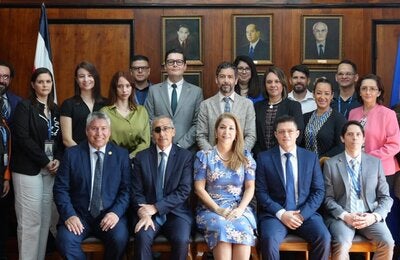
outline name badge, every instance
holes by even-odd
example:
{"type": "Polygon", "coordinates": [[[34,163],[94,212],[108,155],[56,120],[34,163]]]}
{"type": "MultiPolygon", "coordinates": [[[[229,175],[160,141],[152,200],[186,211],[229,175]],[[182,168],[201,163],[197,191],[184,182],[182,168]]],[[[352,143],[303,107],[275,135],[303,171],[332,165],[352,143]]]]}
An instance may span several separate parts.
{"type": "Polygon", "coordinates": [[[52,161],[54,158],[54,141],[52,140],[46,140],[44,144],[44,149],[45,153],[50,161],[52,161]]]}

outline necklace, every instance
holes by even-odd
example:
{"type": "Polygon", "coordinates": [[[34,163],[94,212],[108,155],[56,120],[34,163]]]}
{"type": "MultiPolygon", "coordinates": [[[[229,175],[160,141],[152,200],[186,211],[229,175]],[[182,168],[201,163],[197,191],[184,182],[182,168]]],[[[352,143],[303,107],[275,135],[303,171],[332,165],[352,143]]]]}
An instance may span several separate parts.
{"type": "Polygon", "coordinates": [[[282,100],[282,98],[281,98],[276,102],[268,102],[270,110],[271,109],[272,109],[274,105],[275,105],[281,102],[282,100]]]}
{"type": "Polygon", "coordinates": [[[216,150],[217,154],[220,159],[225,162],[229,161],[230,160],[232,156],[231,157],[227,159],[222,156],[218,150],[217,148],[216,150]]]}

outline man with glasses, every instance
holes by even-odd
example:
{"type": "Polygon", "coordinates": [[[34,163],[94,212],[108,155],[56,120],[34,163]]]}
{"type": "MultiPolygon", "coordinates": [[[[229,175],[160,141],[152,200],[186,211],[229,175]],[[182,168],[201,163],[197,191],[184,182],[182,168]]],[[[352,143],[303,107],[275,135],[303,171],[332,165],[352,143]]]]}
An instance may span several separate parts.
{"type": "Polygon", "coordinates": [[[173,142],[183,148],[196,151],[195,141],[197,118],[200,104],[203,99],[203,95],[202,91],[199,87],[189,83],[184,80],[184,73],[187,67],[186,63],[186,59],[182,51],[178,49],[172,49],[167,52],[165,56],[165,61],[164,68],[169,76],[164,82],[151,86],[145,104],[151,121],[157,116],[166,115],[171,117],[175,126],[176,133],[173,142]]]}
{"type": "Polygon", "coordinates": [[[331,104],[331,108],[341,113],[348,119],[349,114],[350,110],[361,105],[357,98],[357,94],[355,92],[355,86],[358,79],[357,69],[356,64],[349,60],[344,60],[339,63],[336,74],[335,78],[339,86],[339,93],[334,93],[334,97],[331,104]]]}
{"type": "Polygon", "coordinates": [[[130,70],[132,77],[133,75],[135,86],[135,92],[134,90],[135,95],[136,103],[142,105],[144,105],[146,99],[148,94],[149,88],[152,85],[148,78],[149,78],[150,75],[149,58],[143,55],[136,55],[132,58],[130,70]]]}
{"type": "Polygon", "coordinates": [[[325,260],[329,259],[330,249],[330,235],[320,215],[316,212],[324,200],[324,184],[321,170],[317,155],[295,145],[300,132],[293,117],[285,115],[277,119],[273,129],[278,145],[271,149],[260,153],[257,158],[256,181],[256,194],[258,206],[259,232],[259,241],[263,259],[279,259],[279,246],[288,233],[292,233],[301,237],[311,244],[310,259],[318,259],[325,260]]]}
{"type": "Polygon", "coordinates": [[[135,233],[134,254],[134,259],[139,260],[144,260],[153,259],[152,254],[152,246],[154,238],[160,233],[166,236],[172,247],[170,259],[185,260],[188,254],[188,245],[192,222],[192,215],[189,200],[193,183],[193,166],[192,153],[185,149],[173,144],[172,140],[175,135],[175,128],[172,120],[167,116],[160,116],[153,119],[152,126],[152,136],[155,144],[145,150],[139,152],[134,159],[133,176],[133,189],[132,196],[134,232],[135,233]]]}

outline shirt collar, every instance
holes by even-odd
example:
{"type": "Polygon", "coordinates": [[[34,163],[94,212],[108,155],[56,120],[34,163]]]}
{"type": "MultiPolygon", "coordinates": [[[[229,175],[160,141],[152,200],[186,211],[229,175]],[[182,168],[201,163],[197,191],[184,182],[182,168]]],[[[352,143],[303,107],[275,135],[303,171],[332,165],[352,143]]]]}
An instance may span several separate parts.
{"type": "Polygon", "coordinates": [[[346,160],[350,165],[350,160],[356,160],[358,163],[359,165],[361,162],[361,153],[356,157],[355,158],[351,157],[345,150],[345,154],[346,160]]]}
{"type": "MultiPolygon", "coordinates": [[[[221,101],[223,101],[223,98],[226,97],[226,95],[225,97],[222,93],[221,95],[221,92],[218,92],[220,102],[221,101]]],[[[232,93],[232,94],[228,96],[232,101],[233,103],[234,101],[235,92],[232,93]]]]}
{"type": "MultiPolygon", "coordinates": [[[[297,146],[295,146],[295,148],[291,151],[289,151],[290,155],[291,153],[293,157],[296,158],[297,158],[297,146]]],[[[284,154],[288,153],[282,149],[280,145],[279,147],[280,153],[281,158],[282,156],[286,156],[284,154]]]]}
{"type": "Polygon", "coordinates": [[[104,154],[105,154],[106,148],[106,146],[101,147],[99,150],[95,149],[89,142],[89,145],[90,153],[96,153],[94,152],[99,151],[103,153],[104,154]]]}
{"type": "Polygon", "coordinates": [[[260,40],[259,38],[255,43],[250,43],[250,45],[249,43],[250,47],[256,48],[255,47],[260,40]]]}
{"type": "Polygon", "coordinates": [[[172,142],[166,149],[162,150],[156,145],[157,153],[158,155],[160,152],[164,152],[166,155],[168,157],[172,148],[172,142]]]}
{"type": "Polygon", "coordinates": [[[176,84],[177,85],[177,89],[178,88],[182,87],[184,80],[183,78],[179,81],[175,83],[174,83],[167,78],[167,83],[169,88],[170,86],[171,88],[172,84],[176,84]]]}

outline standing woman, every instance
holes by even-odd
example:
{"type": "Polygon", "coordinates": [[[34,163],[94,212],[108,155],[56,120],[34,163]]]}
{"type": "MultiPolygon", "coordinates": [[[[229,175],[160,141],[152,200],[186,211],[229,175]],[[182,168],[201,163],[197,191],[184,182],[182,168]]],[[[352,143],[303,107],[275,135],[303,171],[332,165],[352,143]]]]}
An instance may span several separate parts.
{"type": "Polygon", "coordinates": [[[238,82],[235,88],[235,92],[240,95],[248,98],[254,103],[265,99],[263,95],[257,73],[256,67],[253,61],[250,57],[244,55],[242,56],[237,56],[234,63],[238,70],[238,82]]]}
{"type": "Polygon", "coordinates": [[[230,113],[223,113],[218,118],[215,125],[215,145],[213,149],[205,151],[203,150],[197,153],[194,165],[194,184],[195,192],[199,198],[201,203],[198,208],[196,216],[196,222],[199,229],[203,231],[206,240],[209,247],[213,251],[214,259],[218,260],[225,259],[249,259],[251,250],[251,246],[255,245],[255,238],[254,231],[256,228],[256,222],[254,214],[249,206],[250,201],[253,197],[255,188],[255,162],[249,151],[244,150],[244,143],[242,131],[238,120],[236,116],[230,113]]]}
{"type": "Polygon", "coordinates": [[[100,78],[98,73],[94,65],[86,61],[83,61],[76,66],[75,73],[75,89],[74,87],[75,94],[74,96],[64,101],[61,107],[61,115],[60,119],[63,143],[67,147],[75,145],[86,139],[85,129],[86,119],[91,112],[100,110],[105,104],[105,100],[101,97],[100,78]]]}
{"type": "Polygon", "coordinates": [[[274,124],[277,119],[282,116],[285,115],[293,116],[301,133],[296,143],[301,144],[301,138],[304,128],[304,123],[302,111],[300,103],[296,101],[293,101],[287,98],[288,89],[288,81],[282,69],[273,66],[267,68],[264,74],[264,84],[265,88],[264,95],[266,99],[254,104],[256,117],[257,140],[253,150],[256,156],[260,152],[270,149],[277,144],[274,134],[274,124]]]}
{"type": "Polygon", "coordinates": [[[55,174],[59,166],[62,150],[62,146],[59,122],[59,113],[58,108],[54,101],[53,76],[47,68],[38,68],[33,73],[31,79],[31,94],[29,99],[20,102],[17,106],[14,114],[13,139],[13,155],[11,159],[12,176],[15,195],[15,207],[18,225],[17,229],[19,253],[19,259],[24,260],[41,260],[45,258],[47,239],[49,231],[53,198],[52,192],[55,174]]]}
{"type": "Polygon", "coordinates": [[[395,173],[400,170],[399,164],[395,157],[400,150],[400,132],[397,120],[396,113],[392,110],[382,105],[383,101],[384,89],[383,84],[380,77],[373,74],[369,74],[360,79],[357,83],[356,90],[359,100],[363,106],[352,109],[349,114],[349,120],[357,120],[363,125],[365,133],[365,152],[378,158],[381,159],[388,184],[389,184],[390,194],[394,201],[392,208],[386,219],[387,224],[394,238],[396,247],[395,252],[399,250],[400,242],[400,200],[394,196],[394,181],[395,173]]]}
{"type": "Polygon", "coordinates": [[[311,112],[304,114],[304,121],[305,127],[303,145],[306,149],[315,152],[319,157],[331,157],[344,151],[344,146],[340,138],[343,125],[344,125],[347,120],[343,115],[330,107],[331,102],[334,94],[331,82],[326,77],[321,77],[316,80],[314,84],[314,89],[313,91],[315,100],[317,105],[317,109],[311,112]]]}
{"type": "Polygon", "coordinates": [[[113,75],[110,85],[109,94],[109,99],[112,105],[100,109],[109,116],[111,120],[111,135],[110,140],[120,146],[124,147],[129,151],[131,159],[135,157],[136,153],[149,147],[150,143],[150,130],[149,117],[147,111],[144,106],[138,105],[136,104],[134,94],[134,80],[132,76],[129,72],[118,72],[113,75]]]}

